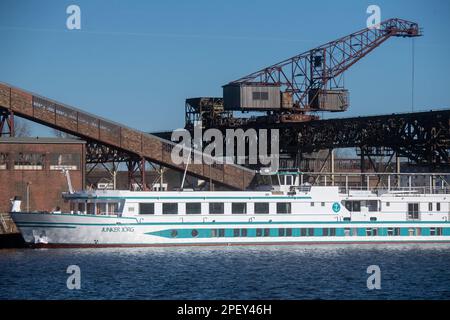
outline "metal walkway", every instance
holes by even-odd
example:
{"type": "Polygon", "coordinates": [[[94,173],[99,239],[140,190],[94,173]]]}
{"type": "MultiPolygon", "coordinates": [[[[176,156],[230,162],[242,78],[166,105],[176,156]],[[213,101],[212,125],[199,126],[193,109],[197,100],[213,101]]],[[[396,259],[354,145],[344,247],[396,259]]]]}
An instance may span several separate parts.
{"type": "MultiPolygon", "coordinates": [[[[9,113],[76,136],[90,142],[110,147],[160,165],[180,171],[184,171],[185,165],[176,165],[171,160],[171,152],[176,143],[125,126],[78,109],[0,82],[0,107],[9,113]]],[[[230,164],[215,164],[211,165],[201,164],[189,164],[187,171],[190,175],[234,189],[243,190],[249,186],[255,176],[254,171],[241,166],[230,164]]]]}

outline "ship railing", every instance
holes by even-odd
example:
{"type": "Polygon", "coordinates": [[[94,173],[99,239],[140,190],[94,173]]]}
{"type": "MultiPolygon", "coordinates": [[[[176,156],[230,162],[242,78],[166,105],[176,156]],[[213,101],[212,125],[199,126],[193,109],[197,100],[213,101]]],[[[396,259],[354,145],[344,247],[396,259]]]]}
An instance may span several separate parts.
{"type": "Polygon", "coordinates": [[[393,192],[397,191],[407,193],[430,194],[446,194],[450,193],[450,172],[418,173],[414,172],[404,173],[397,172],[393,173],[380,173],[370,172],[366,173],[344,172],[299,172],[299,181],[301,186],[305,185],[322,186],[338,186],[341,193],[347,193],[351,190],[361,190],[372,191],[380,193],[393,192]]]}

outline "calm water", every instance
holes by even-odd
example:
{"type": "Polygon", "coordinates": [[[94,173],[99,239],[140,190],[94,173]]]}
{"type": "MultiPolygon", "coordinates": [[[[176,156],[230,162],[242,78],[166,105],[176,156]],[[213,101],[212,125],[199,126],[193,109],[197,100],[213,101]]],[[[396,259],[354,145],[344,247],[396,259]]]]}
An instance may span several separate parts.
{"type": "Polygon", "coordinates": [[[239,299],[450,299],[450,245],[377,245],[331,246],[318,246],[216,247],[109,249],[42,249],[0,250],[0,299],[239,299]],[[74,264],[81,268],[81,290],[68,290],[66,286],[66,268],[74,264]],[[368,290],[366,284],[367,276],[366,270],[369,265],[378,265],[381,269],[381,290],[368,290]]]}

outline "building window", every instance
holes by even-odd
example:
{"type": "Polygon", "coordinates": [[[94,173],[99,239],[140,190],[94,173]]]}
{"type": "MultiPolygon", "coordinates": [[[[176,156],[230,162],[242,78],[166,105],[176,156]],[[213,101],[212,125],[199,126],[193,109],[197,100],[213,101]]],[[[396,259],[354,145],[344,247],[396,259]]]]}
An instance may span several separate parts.
{"type": "Polygon", "coordinates": [[[268,214],[269,212],[269,203],[265,202],[260,202],[262,203],[254,203],[254,213],[257,214],[268,214]]]}
{"type": "Polygon", "coordinates": [[[78,170],[80,167],[81,159],[81,155],[79,154],[50,154],[50,160],[49,158],[50,164],[50,170],[60,170],[64,169],[69,170],[78,170]]]}
{"type": "Polygon", "coordinates": [[[139,203],[139,214],[154,214],[154,203],[139,203]]]}
{"type": "Polygon", "coordinates": [[[276,204],[277,210],[277,214],[290,214],[291,212],[291,203],[287,202],[285,203],[278,203],[276,204]]]}
{"type": "Polygon", "coordinates": [[[408,219],[411,220],[415,220],[419,219],[419,203],[408,203],[408,219]]]}
{"type": "Polygon", "coordinates": [[[162,213],[165,214],[178,214],[178,203],[163,203],[162,206],[162,213]]]}
{"type": "Polygon", "coordinates": [[[232,214],[246,214],[247,212],[246,207],[246,203],[232,203],[232,214]]]}
{"type": "Polygon", "coordinates": [[[201,214],[201,203],[186,203],[186,214],[201,214]]]}
{"type": "Polygon", "coordinates": [[[8,159],[8,154],[6,153],[0,153],[0,170],[5,170],[7,169],[8,159]]]}
{"type": "Polygon", "coordinates": [[[224,214],[224,203],[209,203],[209,214],[224,214]]]}
{"type": "Polygon", "coordinates": [[[43,170],[44,166],[44,162],[45,156],[44,154],[32,153],[18,153],[14,161],[14,169],[17,170],[43,170]]]}

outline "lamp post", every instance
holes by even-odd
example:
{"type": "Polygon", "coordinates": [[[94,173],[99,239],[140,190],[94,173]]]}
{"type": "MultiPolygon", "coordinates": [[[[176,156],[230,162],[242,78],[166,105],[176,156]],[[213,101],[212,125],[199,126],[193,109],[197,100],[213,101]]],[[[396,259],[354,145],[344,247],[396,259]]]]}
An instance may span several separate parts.
{"type": "Polygon", "coordinates": [[[27,212],[30,212],[30,188],[31,182],[28,181],[27,184],[26,191],[27,207],[27,212]]]}

